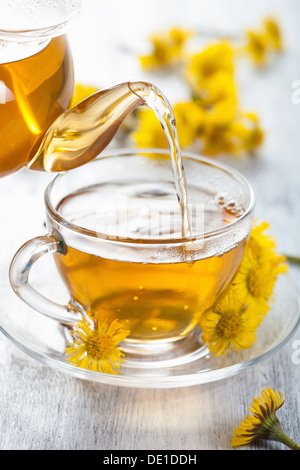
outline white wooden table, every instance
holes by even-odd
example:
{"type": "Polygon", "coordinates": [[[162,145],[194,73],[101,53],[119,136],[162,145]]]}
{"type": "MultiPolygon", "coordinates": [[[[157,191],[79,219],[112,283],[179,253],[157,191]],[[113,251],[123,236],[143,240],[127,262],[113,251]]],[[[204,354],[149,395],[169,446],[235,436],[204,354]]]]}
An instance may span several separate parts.
{"type": "MultiPolygon", "coordinates": [[[[51,450],[101,449],[108,450],[172,450],[231,449],[229,444],[233,429],[240,424],[253,398],[258,395],[263,387],[277,388],[284,394],[286,402],[278,415],[287,433],[300,443],[300,364],[293,359],[294,348],[300,341],[299,329],[290,341],[274,355],[236,376],[218,382],[185,388],[159,390],[122,388],[82,381],[48,368],[23,353],[4,336],[0,334],[0,449],[51,450]]],[[[241,76],[244,106],[259,112],[266,132],[266,140],[258,158],[229,162],[243,173],[251,182],[257,195],[257,215],[271,224],[280,251],[300,256],[300,213],[299,209],[300,189],[300,106],[292,102],[292,82],[300,79],[300,37],[298,21],[300,13],[300,2],[289,0],[241,2],[233,0],[186,1],[162,0],[141,1],[142,9],[138,9],[134,0],[102,2],[89,0],[80,19],[76,21],[70,32],[70,41],[74,52],[76,79],[92,82],[100,86],[107,86],[124,80],[140,78],[135,59],[119,52],[118,45],[126,39],[129,45],[152,30],[173,23],[193,26],[197,23],[240,29],[256,25],[265,13],[279,13],[286,37],[286,53],[267,71],[259,74],[250,70],[241,76]],[[161,5],[162,15],[157,14],[156,4],[161,5]],[[136,18],[135,25],[130,15],[136,18]]],[[[1,215],[0,252],[0,309],[8,313],[15,308],[21,308],[21,303],[11,290],[8,280],[8,265],[14,253],[27,239],[44,233],[43,191],[51,175],[24,171],[2,179],[0,183],[0,211],[1,215]]],[[[158,77],[156,82],[172,100],[173,87],[168,88],[166,78],[158,77]]],[[[287,449],[276,442],[264,445],[254,446],[245,449],[287,449]]],[[[291,274],[300,288],[300,268],[291,265],[291,274]]]]}

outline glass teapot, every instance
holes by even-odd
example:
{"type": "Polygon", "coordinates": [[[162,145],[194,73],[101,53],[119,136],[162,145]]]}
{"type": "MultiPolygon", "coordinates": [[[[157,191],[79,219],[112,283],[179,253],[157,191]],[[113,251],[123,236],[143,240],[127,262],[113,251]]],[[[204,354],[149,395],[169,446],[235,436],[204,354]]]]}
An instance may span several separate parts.
{"type": "Polygon", "coordinates": [[[84,164],[99,154],[103,148],[107,146],[128,114],[137,107],[145,104],[145,97],[153,92],[154,86],[140,82],[122,83],[105,90],[97,92],[69,110],[74,85],[72,57],[65,34],[67,23],[80,12],[81,0],[46,0],[42,2],[35,0],[0,0],[0,178],[24,167],[34,170],[53,171],[65,171],[84,164]]]}

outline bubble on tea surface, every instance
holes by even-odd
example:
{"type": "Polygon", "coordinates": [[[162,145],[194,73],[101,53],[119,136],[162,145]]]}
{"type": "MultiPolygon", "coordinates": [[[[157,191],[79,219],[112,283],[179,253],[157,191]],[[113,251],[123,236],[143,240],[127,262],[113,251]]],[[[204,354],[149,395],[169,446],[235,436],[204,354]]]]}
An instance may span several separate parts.
{"type": "Polygon", "coordinates": [[[239,202],[229,194],[227,193],[222,193],[216,195],[215,199],[218,205],[233,215],[237,217],[240,217],[244,212],[245,211],[242,203],[239,202]]]}

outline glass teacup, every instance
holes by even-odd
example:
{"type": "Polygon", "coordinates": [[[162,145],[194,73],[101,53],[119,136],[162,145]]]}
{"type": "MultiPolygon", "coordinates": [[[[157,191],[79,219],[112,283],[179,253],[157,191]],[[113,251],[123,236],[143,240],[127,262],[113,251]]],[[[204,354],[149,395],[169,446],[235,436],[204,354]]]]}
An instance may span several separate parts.
{"type": "Polygon", "coordinates": [[[108,150],[97,159],[80,168],[56,176],[45,191],[45,203],[48,233],[30,240],[18,250],[11,264],[10,279],[13,288],[22,300],[38,311],[71,328],[85,315],[110,323],[117,319],[130,333],[122,345],[123,349],[143,353],[159,353],[175,346],[194,331],[205,311],[213,305],[229,284],[238,269],[252,225],[254,206],[254,194],[249,184],[240,174],[226,166],[192,154],[183,154],[188,189],[191,235],[182,237],[181,214],[175,190],[171,164],[167,151],[150,149],[108,150]],[[70,301],[65,305],[58,304],[39,293],[29,282],[29,273],[36,260],[41,256],[49,253],[53,254],[59,273],[70,295],[70,301]]]}

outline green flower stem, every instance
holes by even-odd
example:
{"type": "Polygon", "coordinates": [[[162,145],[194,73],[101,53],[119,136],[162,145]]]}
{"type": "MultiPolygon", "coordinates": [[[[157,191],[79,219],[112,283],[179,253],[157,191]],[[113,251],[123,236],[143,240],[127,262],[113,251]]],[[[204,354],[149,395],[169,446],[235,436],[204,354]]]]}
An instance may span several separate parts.
{"type": "Polygon", "coordinates": [[[300,264],[300,259],[299,257],[286,255],[285,258],[286,256],[287,261],[298,264],[300,264]]]}
{"type": "Polygon", "coordinates": [[[297,444],[284,432],[278,419],[274,413],[272,413],[265,417],[261,422],[256,435],[257,439],[264,439],[270,441],[276,441],[281,443],[294,450],[300,450],[300,446],[297,444]]]}
{"type": "Polygon", "coordinates": [[[277,441],[280,442],[288,447],[293,450],[300,450],[300,446],[295,443],[282,429],[278,432],[277,437],[277,441]]]}
{"type": "Polygon", "coordinates": [[[275,418],[272,423],[272,424],[269,429],[269,431],[265,437],[267,440],[271,440],[279,442],[285,445],[291,449],[294,450],[300,450],[300,446],[293,441],[283,430],[278,420],[274,417],[275,418]]]}

